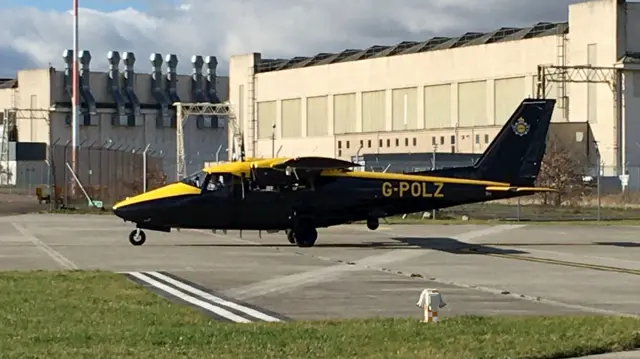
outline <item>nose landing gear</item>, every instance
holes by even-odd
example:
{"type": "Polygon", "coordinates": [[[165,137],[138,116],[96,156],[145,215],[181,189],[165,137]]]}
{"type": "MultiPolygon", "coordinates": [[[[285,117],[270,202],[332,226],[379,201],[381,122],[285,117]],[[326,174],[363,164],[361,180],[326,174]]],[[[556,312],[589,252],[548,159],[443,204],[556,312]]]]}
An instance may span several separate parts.
{"type": "Polygon", "coordinates": [[[138,228],[132,231],[129,236],[129,240],[131,244],[135,246],[139,246],[145,243],[146,239],[146,235],[145,232],[138,228]]]}

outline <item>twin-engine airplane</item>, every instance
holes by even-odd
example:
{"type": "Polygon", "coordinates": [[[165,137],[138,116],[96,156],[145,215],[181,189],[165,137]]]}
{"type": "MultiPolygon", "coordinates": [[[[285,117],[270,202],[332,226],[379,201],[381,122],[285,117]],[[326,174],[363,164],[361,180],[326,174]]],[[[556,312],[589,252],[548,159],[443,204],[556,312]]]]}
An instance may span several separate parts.
{"type": "Polygon", "coordinates": [[[375,230],[379,225],[379,218],[395,215],[444,208],[459,205],[528,195],[553,189],[535,187],[534,183],[538,175],[546,146],[546,139],[555,101],[548,99],[525,99],[519,106],[477,162],[473,166],[408,173],[382,173],[354,171],[355,163],[331,158],[317,157],[250,159],[212,166],[181,180],[121,201],[113,207],[115,214],[126,221],[134,222],[138,228],[130,233],[130,244],[142,245],[147,238],[142,229],[170,232],[171,228],[198,229],[285,231],[289,242],[300,247],[312,247],[318,238],[317,228],[329,227],[366,219],[368,229],[375,230]]]}

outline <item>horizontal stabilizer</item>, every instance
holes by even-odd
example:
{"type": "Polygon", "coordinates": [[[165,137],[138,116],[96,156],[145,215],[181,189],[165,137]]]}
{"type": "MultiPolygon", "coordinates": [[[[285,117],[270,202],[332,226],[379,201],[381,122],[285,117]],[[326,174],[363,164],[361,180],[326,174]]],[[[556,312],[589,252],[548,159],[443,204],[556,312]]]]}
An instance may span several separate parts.
{"type": "Polygon", "coordinates": [[[531,192],[535,193],[540,192],[557,192],[556,189],[541,187],[521,187],[513,186],[509,187],[497,186],[490,186],[485,189],[490,192],[531,192]]]}

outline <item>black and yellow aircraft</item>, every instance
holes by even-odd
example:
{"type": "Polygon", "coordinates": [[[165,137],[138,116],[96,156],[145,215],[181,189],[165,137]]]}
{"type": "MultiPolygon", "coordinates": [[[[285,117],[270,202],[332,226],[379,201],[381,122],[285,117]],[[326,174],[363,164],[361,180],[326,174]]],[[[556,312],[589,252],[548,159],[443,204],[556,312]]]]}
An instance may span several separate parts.
{"type": "Polygon", "coordinates": [[[331,158],[311,157],[259,159],[243,159],[206,168],[181,180],[121,201],[113,207],[115,214],[125,220],[135,223],[137,227],[130,235],[132,245],[143,245],[146,237],[142,229],[170,232],[172,228],[198,229],[286,231],[289,242],[302,247],[312,247],[318,238],[317,228],[321,228],[365,220],[369,229],[374,230],[379,227],[379,218],[400,214],[439,209],[464,204],[529,195],[543,191],[554,191],[547,188],[535,188],[535,183],[546,148],[546,139],[555,101],[551,99],[524,99],[480,158],[473,166],[407,173],[383,173],[354,171],[355,163],[331,158]]]}

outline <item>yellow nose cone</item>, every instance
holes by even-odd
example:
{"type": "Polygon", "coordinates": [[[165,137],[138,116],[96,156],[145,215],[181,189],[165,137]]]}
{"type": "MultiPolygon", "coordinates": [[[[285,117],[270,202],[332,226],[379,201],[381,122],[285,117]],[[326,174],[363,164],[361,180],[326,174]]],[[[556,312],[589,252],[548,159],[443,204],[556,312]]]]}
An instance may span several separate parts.
{"type": "Polygon", "coordinates": [[[146,192],[145,192],[133,197],[128,197],[124,200],[117,203],[112,207],[115,210],[124,206],[157,200],[166,198],[177,197],[187,195],[199,195],[202,191],[195,187],[190,186],[183,183],[174,183],[146,192]]]}

